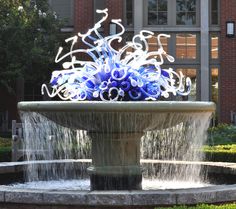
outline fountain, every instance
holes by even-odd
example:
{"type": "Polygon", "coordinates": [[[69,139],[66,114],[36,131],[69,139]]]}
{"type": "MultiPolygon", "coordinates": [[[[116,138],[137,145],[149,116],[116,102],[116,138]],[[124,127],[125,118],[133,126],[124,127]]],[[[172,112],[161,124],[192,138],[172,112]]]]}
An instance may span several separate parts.
{"type": "MultiPolygon", "coordinates": [[[[35,130],[32,126],[33,120],[38,123],[42,123],[46,119],[42,119],[37,115],[32,116],[35,119],[29,119],[32,112],[37,113],[65,127],[68,126],[81,130],[86,130],[88,138],[92,140],[92,166],[88,168],[91,182],[91,190],[122,190],[141,189],[142,175],[140,165],[140,141],[145,132],[176,126],[177,124],[192,123],[187,129],[184,124],[183,131],[179,126],[179,130],[186,132],[191,131],[193,126],[199,126],[199,115],[203,127],[207,127],[211,113],[215,107],[212,103],[166,102],[112,102],[84,102],[29,102],[19,103],[19,108],[23,112],[23,119],[27,125],[26,130],[35,130]]],[[[26,137],[33,139],[30,144],[34,144],[35,138],[30,135],[26,137]]]]}
{"type": "Polygon", "coordinates": [[[91,29],[85,34],[79,34],[67,39],[66,42],[72,42],[70,52],[62,56],[63,48],[59,48],[55,61],[60,62],[65,59],[63,66],[64,70],[54,71],[50,82],[51,90],[43,83],[42,88],[42,93],[47,93],[49,96],[72,101],[56,101],[22,102],[18,104],[24,128],[24,147],[28,161],[14,164],[6,164],[5,169],[11,173],[27,170],[27,181],[36,183],[34,187],[27,187],[27,184],[2,187],[0,191],[0,204],[8,208],[15,203],[35,205],[59,205],[63,208],[69,208],[75,205],[83,207],[122,206],[126,207],[183,204],[192,204],[235,200],[236,189],[234,185],[227,189],[223,186],[208,186],[211,184],[202,184],[200,188],[191,189],[191,184],[185,189],[182,184],[182,189],[161,185],[164,190],[154,189],[148,190],[145,177],[152,177],[148,182],[153,185],[153,177],[161,180],[172,180],[171,184],[176,180],[196,182],[195,186],[202,180],[206,180],[201,176],[204,168],[210,173],[218,174],[228,170],[227,176],[236,176],[236,165],[206,163],[200,162],[201,158],[196,158],[206,136],[206,131],[215,108],[214,102],[186,102],[160,101],[172,94],[176,96],[186,96],[190,93],[191,85],[191,80],[184,77],[182,73],[178,74],[172,69],[161,69],[164,59],[173,62],[174,58],[167,54],[161,44],[161,38],[169,36],[161,33],[157,37],[159,47],[157,51],[149,52],[147,40],[153,37],[153,33],[145,30],[134,36],[132,40],[118,51],[112,48],[113,42],[121,42],[124,29],[119,20],[112,20],[120,29],[120,33],[106,37],[101,36],[99,29],[108,16],[107,9],[96,11],[103,15],[102,19],[91,29]],[[93,61],[77,60],[76,53],[87,53],[93,61]],[[90,49],[74,49],[79,37],[90,49]],[[61,187],[62,180],[53,187],[53,181],[62,179],[65,183],[69,179],[72,183],[65,187],[61,187]],[[78,177],[85,187],[76,186],[78,177]],[[46,180],[50,180],[50,184],[45,184],[46,180]],[[225,193],[231,194],[226,198],[225,193]],[[89,177],[90,183],[85,179],[89,177]]]}

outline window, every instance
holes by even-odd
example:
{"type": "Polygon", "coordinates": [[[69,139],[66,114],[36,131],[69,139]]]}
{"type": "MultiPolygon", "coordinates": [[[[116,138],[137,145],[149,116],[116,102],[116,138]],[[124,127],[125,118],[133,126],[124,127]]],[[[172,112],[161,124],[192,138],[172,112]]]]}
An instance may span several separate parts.
{"type": "Polygon", "coordinates": [[[220,71],[219,65],[214,65],[216,66],[211,66],[210,69],[211,70],[210,73],[210,97],[211,101],[215,103],[216,105],[216,114],[215,121],[213,122],[218,123],[219,111],[219,69],[220,71]]]}
{"type": "Polygon", "coordinates": [[[196,25],[196,0],[176,0],[176,25],[196,25]]]}
{"type": "Polygon", "coordinates": [[[219,36],[215,34],[214,34],[210,36],[211,40],[211,59],[219,59],[219,36]]]}
{"type": "MultiPolygon", "coordinates": [[[[132,32],[127,32],[125,33],[124,33],[122,37],[124,42],[125,45],[127,42],[131,42],[134,35],[134,33],[132,32]]],[[[129,47],[130,48],[126,49],[125,53],[124,53],[122,58],[124,58],[124,56],[129,55],[132,51],[133,53],[133,48],[129,47]]]]}
{"type": "Polygon", "coordinates": [[[133,0],[126,0],[126,19],[125,17],[126,21],[126,25],[129,26],[133,26],[133,0]]]}
{"type": "Polygon", "coordinates": [[[196,34],[188,34],[182,33],[184,34],[176,34],[176,58],[179,59],[196,59],[197,55],[197,39],[196,34]]]}
{"type": "Polygon", "coordinates": [[[67,26],[73,26],[74,24],[74,1],[72,0],[49,0],[49,3],[52,8],[56,13],[58,17],[66,21],[67,26]]]}
{"type": "Polygon", "coordinates": [[[148,25],[167,25],[167,0],[148,0],[148,25]]]}
{"type": "Polygon", "coordinates": [[[210,7],[211,11],[211,16],[210,20],[211,20],[210,24],[213,25],[218,25],[219,23],[219,14],[218,16],[219,12],[219,8],[218,10],[219,4],[218,0],[211,0],[210,3],[211,3],[210,7]]]}
{"type": "MultiPolygon", "coordinates": [[[[157,51],[160,46],[158,46],[158,43],[157,38],[158,34],[155,34],[152,38],[148,39],[149,51],[157,51]]],[[[168,53],[168,38],[166,37],[161,37],[160,39],[162,46],[166,53],[168,53]]]]}
{"type": "Polygon", "coordinates": [[[191,87],[191,91],[189,95],[187,96],[177,96],[177,100],[183,100],[192,101],[196,101],[197,99],[197,70],[193,68],[184,69],[180,68],[177,68],[176,71],[178,73],[181,71],[185,77],[184,80],[185,83],[186,77],[189,77],[190,78],[192,83],[191,87]]]}
{"type": "Polygon", "coordinates": [[[189,27],[196,27],[200,26],[200,0],[143,0],[144,10],[144,26],[164,26],[162,25],[171,26],[177,26],[181,25],[189,27]]]}
{"type": "Polygon", "coordinates": [[[218,95],[219,91],[218,93],[219,79],[219,69],[216,67],[212,67],[211,70],[211,101],[212,101],[216,104],[218,104],[218,95]]]}

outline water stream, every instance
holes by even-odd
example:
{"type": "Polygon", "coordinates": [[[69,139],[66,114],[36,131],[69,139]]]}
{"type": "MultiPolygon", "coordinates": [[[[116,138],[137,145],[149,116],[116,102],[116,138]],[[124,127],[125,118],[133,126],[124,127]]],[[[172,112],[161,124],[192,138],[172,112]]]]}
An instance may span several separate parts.
{"type": "MultiPolygon", "coordinates": [[[[91,142],[88,132],[100,130],[101,133],[114,132],[126,133],[143,132],[143,136],[140,145],[140,153],[141,159],[149,159],[150,163],[142,163],[143,177],[143,189],[148,189],[150,185],[156,182],[164,188],[169,188],[168,183],[173,186],[175,181],[177,185],[183,185],[184,182],[191,187],[196,187],[204,185],[205,175],[201,166],[192,165],[191,163],[182,164],[168,163],[155,163],[155,160],[188,161],[201,161],[204,157],[200,151],[206,139],[206,130],[210,123],[211,113],[206,112],[198,113],[174,113],[170,115],[169,113],[78,113],[45,113],[29,112],[21,112],[21,117],[23,122],[24,136],[23,147],[25,151],[25,157],[27,161],[74,159],[91,159],[91,142]],[[64,127],[59,122],[63,120],[63,124],[68,124],[64,127]],[[93,128],[90,127],[94,123],[93,128]]],[[[70,178],[73,186],[73,181],[81,180],[85,187],[89,187],[86,179],[88,178],[87,169],[90,163],[72,163],[37,163],[29,164],[25,173],[28,184],[34,185],[35,182],[46,181],[56,182],[61,179],[67,185],[70,178]]],[[[81,188],[74,181],[75,188],[81,188]]],[[[101,150],[101,155],[103,155],[104,150],[101,150]]]]}

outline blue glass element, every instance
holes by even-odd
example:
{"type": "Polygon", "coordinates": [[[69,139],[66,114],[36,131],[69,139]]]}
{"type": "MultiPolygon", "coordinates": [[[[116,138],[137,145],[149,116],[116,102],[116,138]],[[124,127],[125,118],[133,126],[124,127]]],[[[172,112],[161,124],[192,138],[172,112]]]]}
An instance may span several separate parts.
{"type": "Polygon", "coordinates": [[[103,37],[99,32],[103,22],[108,18],[108,9],[96,11],[104,15],[86,34],[77,33],[79,34],[69,38],[64,41],[68,42],[72,42],[69,52],[61,56],[63,49],[61,46],[55,59],[56,63],[66,60],[62,65],[64,69],[52,72],[52,77],[50,83],[52,89],[51,93],[45,84],[42,85],[42,94],[45,90],[51,98],[57,96],[64,100],[105,100],[109,101],[136,100],[157,100],[162,97],[168,98],[170,93],[177,95],[189,95],[191,87],[191,80],[188,78],[184,79],[183,73],[178,74],[172,69],[162,69],[161,66],[166,59],[173,63],[174,58],[165,52],[160,41],[161,37],[169,37],[169,35],[161,34],[157,36],[158,45],[160,46],[157,51],[149,51],[148,40],[154,36],[153,32],[145,30],[134,36],[131,42],[127,42],[121,49],[117,50],[112,47],[112,41],[121,42],[125,30],[120,20],[112,20],[120,29],[118,34],[103,37]],[[84,44],[88,46],[88,49],[73,49],[80,38],[84,44]],[[79,60],[78,58],[80,54],[86,54],[91,58],[89,61],[79,60]]]}

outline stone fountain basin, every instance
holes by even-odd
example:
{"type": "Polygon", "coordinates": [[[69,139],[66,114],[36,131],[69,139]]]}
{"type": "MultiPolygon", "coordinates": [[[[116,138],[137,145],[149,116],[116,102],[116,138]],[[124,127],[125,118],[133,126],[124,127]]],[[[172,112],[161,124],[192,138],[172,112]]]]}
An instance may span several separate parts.
{"type": "Polygon", "coordinates": [[[134,132],[142,132],[144,131],[161,129],[171,127],[184,121],[191,115],[207,112],[215,112],[215,104],[212,102],[191,102],[183,101],[185,102],[163,101],[142,101],[134,102],[130,101],[120,102],[86,101],[79,102],[67,101],[40,101],[38,102],[22,102],[18,103],[18,110],[26,112],[34,112],[39,113],[49,119],[65,127],[90,131],[91,132],[134,132]]]}
{"type": "MultiPolygon", "coordinates": [[[[231,202],[236,201],[236,163],[199,162],[166,161],[150,160],[141,160],[141,164],[158,163],[172,164],[171,163],[182,165],[187,163],[204,166],[208,169],[208,174],[214,174],[216,177],[221,175],[230,177],[233,182],[229,185],[224,184],[200,188],[183,189],[151,190],[147,191],[141,190],[106,191],[84,191],[56,190],[24,189],[14,188],[3,185],[0,186],[0,208],[12,209],[17,208],[20,204],[22,208],[37,208],[48,207],[46,208],[56,207],[62,209],[75,208],[79,209],[90,208],[102,208],[106,207],[113,208],[153,208],[156,206],[184,205],[191,205],[203,203],[214,203],[231,202]]],[[[16,174],[23,171],[26,166],[31,163],[77,163],[79,164],[84,163],[89,164],[92,160],[57,160],[59,161],[25,162],[0,163],[0,176],[4,174],[8,176],[11,174],[16,174]]]]}
{"type": "MultiPolygon", "coordinates": [[[[22,102],[18,103],[18,108],[22,113],[23,122],[27,116],[35,118],[40,118],[40,123],[44,123],[48,119],[64,127],[75,129],[86,130],[88,135],[92,142],[92,165],[89,169],[91,185],[91,190],[128,190],[141,189],[142,175],[140,167],[140,140],[145,131],[158,130],[169,128],[180,124],[187,128],[190,124],[197,125],[195,121],[199,121],[204,117],[209,118],[215,109],[215,104],[211,102],[189,102],[141,101],[135,102],[131,101],[119,102],[85,101],[80,102],[64,101],[45,101],[43,102],[22,102]],[[41,117],[44,116],[46,120],[41,117]]],[[[33,123],[31,119],[29,123],[33,123]]]]}

